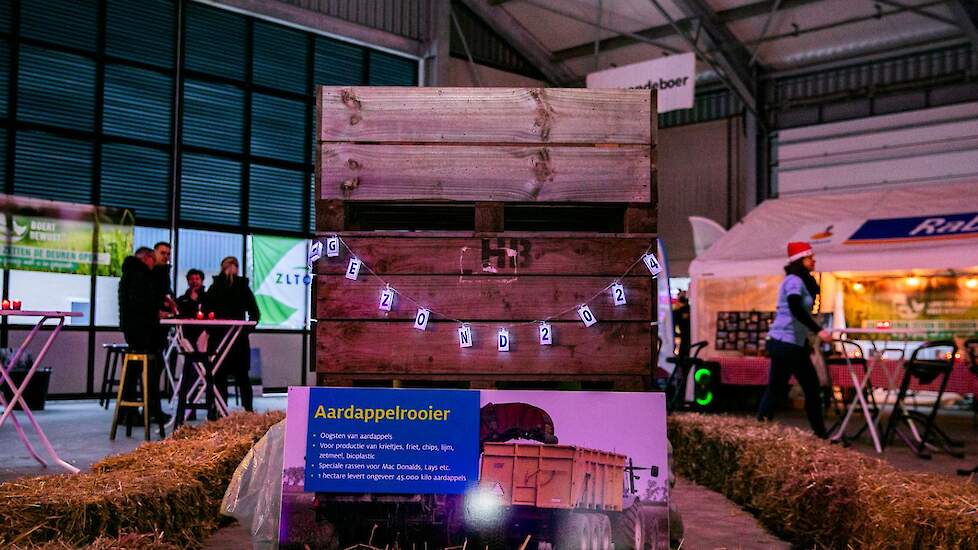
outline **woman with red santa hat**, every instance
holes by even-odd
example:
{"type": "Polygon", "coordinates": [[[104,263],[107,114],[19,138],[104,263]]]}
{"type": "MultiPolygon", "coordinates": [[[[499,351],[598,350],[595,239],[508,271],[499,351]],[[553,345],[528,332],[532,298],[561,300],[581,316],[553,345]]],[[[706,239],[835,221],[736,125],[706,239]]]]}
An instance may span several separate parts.
{"type": "Polygon", "coordinates": [[[811,360],[808,339],[811,334],[818,334],[823,341],[830,340],[831,334],[819,325],[811,313],[816,297],[821,289],[812,274],[815,268],[814,252],[810,244],[803,242],[790,242],[788,246],[788,264],[785,268],[786,276],[779,289],[775,318],[769,329],[766,347],[771,363],[768,386],[759,406],[758,418],[764,420],[773,418],[773,410],[786,398],[789,378],[793,375],[801,386],[805,397],[805,407],[808,420],[816,436],[824,439],[828,436],[823,419],[818,375],[811,360]]]}

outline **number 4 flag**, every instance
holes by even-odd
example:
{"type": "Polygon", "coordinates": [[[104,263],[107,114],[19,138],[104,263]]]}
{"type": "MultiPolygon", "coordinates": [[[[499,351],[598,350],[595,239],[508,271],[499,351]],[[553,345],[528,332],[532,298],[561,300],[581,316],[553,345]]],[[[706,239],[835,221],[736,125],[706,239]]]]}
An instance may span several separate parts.
{"type": "Polygon", "coordinates": [[[662,270],[662,268],[654,254],[652,252],[648,252],[643,258],[645,264],[650,272],[652,276],[657,276],[662,270]]]}

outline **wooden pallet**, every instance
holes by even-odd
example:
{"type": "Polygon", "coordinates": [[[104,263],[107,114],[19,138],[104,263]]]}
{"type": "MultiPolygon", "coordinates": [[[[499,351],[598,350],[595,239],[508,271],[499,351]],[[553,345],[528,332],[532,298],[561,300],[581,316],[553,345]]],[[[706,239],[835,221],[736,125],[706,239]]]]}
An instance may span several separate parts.
{"type": "Polygon", "coordinates": [[[380,280],[362,271],[358,282],[343,278],[350,253],[318,262],[315,288],[317,382],[330,385],[403,383],[490,386],[517,384],[530,387],[573,384],[592,389],[640,389],[648,386],[654,362],[655,285],[640,263],[624,279],[629,305],[615,308],[606,294],[590,304],[599,324],[586,329],[573,311],[552,320],[556,338],[553,346],[538,345],[536,320],[583,302],[621,274],[654,242],[656,222],[654,172],[654,97],[646,91],[398,88],[321,88],[318,99],[321,118],[317,186],[317,230],[322,237],[338,233],[362,261],[376,270],[380,280]],[[416,307],[402,298],[390,313],[377,310],[381,279],[432,309],[469,323],[476,337],[473,348],[458,347],[455,321],[433,317],[425,332],[412,329],[416,307]],[[497,328],[511,323],[527,323],[509,328],[513,341],[510,353],[499,353],[494,346],[497,328]],[[567,231],[584,226],[590,231],[567,231]]]}

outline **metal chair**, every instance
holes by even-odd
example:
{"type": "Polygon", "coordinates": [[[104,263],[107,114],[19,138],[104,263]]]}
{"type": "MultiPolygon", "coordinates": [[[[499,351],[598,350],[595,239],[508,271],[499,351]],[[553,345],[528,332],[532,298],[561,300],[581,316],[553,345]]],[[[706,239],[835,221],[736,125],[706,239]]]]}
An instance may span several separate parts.
{"type": "Polygon", "coordinates": [[[883,440],[883,446],[887,445],[895,432],[919,458],[931,459],[930,451],[938,450],[938,446],[950,455],[959,458],[965,456],[959,451],[955,451],[953,447],[962,447],[962,443],[952,439],[936,425],[936,419],[949,377],[954,367],[956,346],[954,342],[949,340],[927,342],[913,352],[909,360],[904,363],[904,374],[900,389],[891,414],[883,440]],[[913,378],[924,384],[928,384],[940,378],[940,385],[934,405],[928,414],[915,410],[909,410],[903,405],[913,378]],[[900,428],[901,421],[909,428],[909,434],[900,428]],[[932,353],[936,358],[928,359],[923,357],[932,353]],[[922,423],[922,428],[917,426],[922,423]]]}
{"type": "MultiPolygon", "coordinates": [[[[966,340],[963,345],[967,357],[969,362],[969,371],[978,378],[978,337],[973,337],[966,340]]],[[[969,475],[978,474],[978,465],[970,469],[958,469],[957,472],[960,475],[969,475]]],[[[978,417],[978,395],[976,395],[972,404],[976,417],[978,417]]]]}

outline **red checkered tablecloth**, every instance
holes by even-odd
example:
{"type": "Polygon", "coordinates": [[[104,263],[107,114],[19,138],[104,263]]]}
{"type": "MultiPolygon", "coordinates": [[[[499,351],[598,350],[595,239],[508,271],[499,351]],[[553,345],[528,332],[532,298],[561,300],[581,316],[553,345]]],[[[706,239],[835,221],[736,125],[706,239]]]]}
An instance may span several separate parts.
{"type": "MultiPolygon", "coordinates": [[[[763,357],[715,357],[707,360],[721,363],[721,383],[728,385],[739,385],[762,386],[767,384],[770,366],[770,359],[763,357]]],[[[965,362],[958,362],[949,378],[946,391],[957,393],[978,393],[978,377],[971,373],[965,362]]],[[[876,387],[883,388],[891,387],[887,375],[887,370],[893,381],[892,389],[897,389],[902,380],[903,374],[900,361],[892,360],[885,360],[874,365],[871,377],[872,384],[876,387]]],[[[829,368],[834,384],[843,387],[852,387],[852,381],[847,365],[830,365],[829,368]]],[[[939,378],[926,386],[912,381],[910,388],[914,390],[939,390],[939,378]]],[[[857,368],[857,375],[862,376],[862,370],[857,368]]]]}

